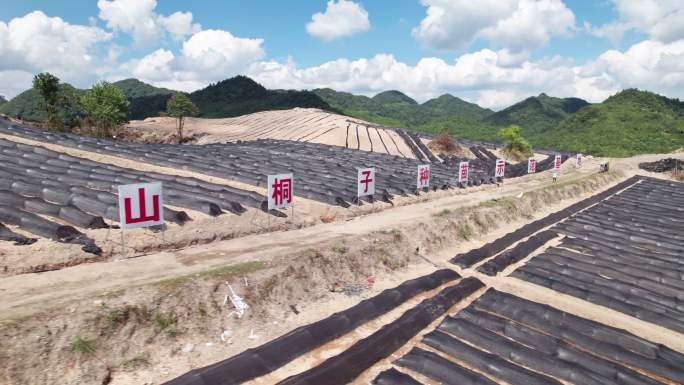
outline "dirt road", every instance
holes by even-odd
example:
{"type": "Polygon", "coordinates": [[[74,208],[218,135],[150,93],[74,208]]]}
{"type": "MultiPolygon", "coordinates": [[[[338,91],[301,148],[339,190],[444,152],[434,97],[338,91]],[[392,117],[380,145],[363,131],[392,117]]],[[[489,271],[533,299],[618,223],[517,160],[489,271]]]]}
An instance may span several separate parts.
{"type": "MultiPolygon", "coordinates": [[[[395,208],[361,216],[347,221],[325,224],[294,230],[253,235],[174,251],[162,252],[129,259],[80,265],[59,270],[35,274],[24,274],[0,280],[0,320],[22,317],[37,311],[43,311],[60,306],[69,301],[90,297],[99,293],[140,285],[174,277],[191,274],[224,265],[257,259],[266,261],[275,256],[304,249],[340,238],[362,237],[374,231],[389,229],[411,224],[438,214],[442,210],[471,206],[494,199],[513,196],[550,184],[550,176],[543,173],[520,178],[513,183],[498,185],[485,185],[475,189],[464,190],[463,194],[395,208]]],[[[583,169],[569,171],[563,180],[567,182],[584,177],[597,169],[588,163],[583,169]]]]}

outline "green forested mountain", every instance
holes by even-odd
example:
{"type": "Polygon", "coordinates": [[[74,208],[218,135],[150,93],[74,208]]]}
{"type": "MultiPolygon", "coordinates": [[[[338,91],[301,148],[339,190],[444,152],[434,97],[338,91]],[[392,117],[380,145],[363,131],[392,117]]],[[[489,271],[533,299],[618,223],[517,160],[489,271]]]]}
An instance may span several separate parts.
{"type": "Polygon", "coordinates": [[[676,99],[670,99],[650,92],[628,89],[610,97],[602,103],[583,108],[568,117],[542,135],[530,138],[533,145],[608,156],[629,156],[642,153],[658,153],[669,152],[684,146],[684,103],[676,99]]]}
{"type": "Polygon", "coordinates": [[[3,96],[0,96],[0,106],[8,102],[7,101],[3,96]]]}
{"type": "Polygon", "coordinates": [[[582,99],[574,98],[561,98],[551,97],[543,93],[535,97],[530,97],[505,109],[490,115],[484,118],[483,122],[493,126],[504,127],[514,124],[521,126],[522,135],[526,137],[537,135],[554,127],[569,116],[584,107],[590,104],[582,99]]]}
{"type": "Polygon", "coordinates": [[[199,108],[201,116],[209,118],[229,117],[267,110],[289,109],[296,107],[304,107],[330,109],[329,105],[313,92],[307,91],[277,90],[269,90],[247,77],[242,75],[213,84],[190,94],[190,98],[199,108]]]}
{"type": "Polygon", "coordinates": [[[133,99],[141,97],[157,95],[171,95],[180,92],[168,89],[156,87],[133,78],[129,78],[111,83],[120,88],[129,99],[133,99]]]}
{"type": "Polygon", "coordinates": [[[313,91],[325,101],[334,109],[346,115],[386,125],[410,128],[415,128],[438,119],[442,120],[453,115],[453,120],[468,119],[479,119],[494,112],[448,94],[430,100],[422,104],[418,104],[415,100],[396,90],[382,92],[370,98],[365,96],[359,96],[344,92],[338,92],[327,88],[325,89],[317,89],[313,91]]]}
{"type": "MultiPolygon", "coordinates": [[[[0,112],[12,116],[31,121],[42,121],[46,119],[46,113],[42,105],[42,100],[38,93],[32,89],[28,89],[0,106],[0,112]]],[[[74,87],[67,83],[61,83],[60,86],[61,93],[60,108],[62,120],[68,123],[77,119],[79,115],[79,111],[76,105],[77,100],[85,91],[74,87]]]]}
{"type": "MultiPolygon", "coordinates": [[[[225,80],[189,94],[194,103],[199,107],[201,116],[211,118],[237,116],[259,111],[300,107],[318,108],[393,127],[402,127],[431,132],[447,132],[457,138],[496,141],[503,140],[498,135],[499,130],[512,124],[521,126],[522,135],[530,141],[533,146],[611,156],[626,156],[640,153],[667,152],[684,146],[684,103],[649,92],[632,89],[622,91],[599,104],[590,104],[579,98],[557,98],[542,94],[524,100],[498,112],[491,111],[448,94],[429,100],[421,104],[399,91],[386,91],[372,97],[360,96],[328,89],[318,89],[311,91],[269,90],[247,77],[239,76],[225,80]]],[[[165,110],[168,98],[177,91],[155,87],[134,79],[127,79],[113,83],[123,90],[130,102],[129,114],[132,120],[158,115],[165,110]]],[[[0,100],[0,112],[28,120],[41,121],[46,119],[40,98],[31,88],[5,103],[0,100]]],[[[77,100],[86,90],[77,89],[68,84],[62,84],[61,112],[63,121],[76,123],[80,115],[77,100]]]]}

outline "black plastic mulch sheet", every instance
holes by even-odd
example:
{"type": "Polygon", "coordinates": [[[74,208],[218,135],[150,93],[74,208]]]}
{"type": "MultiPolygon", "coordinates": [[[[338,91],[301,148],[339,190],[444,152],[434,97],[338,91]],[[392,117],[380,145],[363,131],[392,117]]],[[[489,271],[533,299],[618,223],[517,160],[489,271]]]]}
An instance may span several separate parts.
{"type": "Polygon", "coordinates": [[[551,240],[558,237],[558,234],[553,231],[547,230],[532,236],[524,242],[521,242],[511,249],[507,250],[490,260],[486,261],[483,265],[478,268],[479,271],[488,275],[493,276],[502,271],[507,267],[512,264],[519,262],[551,240]]]}
{"type": "Polygon", "coordinates": [[[9,229],[4,225],[0,222],[0,240],[8,241],[13,242],[17,245],[26,245],[35,243],[38,240],[34,238],[29,238],[20,234],[15,233],[9,229]]]}
{"type": "Polygon", "coordinates": [[[437,329],[425,335],[421,343],[440,354],[418,347],[396,361],[395,365],[408,368],[443,384],[487,384],[504,382],[513,385],[532,385],[569,383],[587,385],[649,385],[664,384],[663,380],[681,384],[684,380],[684,356],[665,346],[647,341],[628,332],[573,315],[548,306],[526,300],[513,295],[489,289],[486,293],[452,317],[446,317],[437,329]]]}
{"type": "Polygon", "coordinates": [[[396,368],[391,368],[382,372],[373,380],[372,385],[421,385],[423,384],[412,377],[395,369],[396,368]]]}
{"type": "MultiPolygon", "coordinates": [[[[116,156],[166,167],[187,169],[206,174],[258,186],[264,186],[266,175],[291,172],[295,175],[295,194],[310,199],[346,207],[358,201],[356,186],[356,168],[376,167],[376,194],[363,199],[390,201],[394,195],[418,194],[416,187],[417,166],[424,162],[390,155],[306,142],[277,140],[259,140],[228,144],[190,145],[153,145],[84,137],[63,133],[53,133],[16,125],[0,120],[0,132],[40,141],[78,148],[87,151],[116,156]]],[[[431,169],[431,184],[433,188],[449,188],[457,185],[457,169],[446,164],[433,163],[431,169]]],[[[476,185],[495,182],[487,163],[472,161],[467,185],[476,185]]],[[[414,144],[415,150],[420,152],[419,148],[414,144]]],[[[545,168],[541,164],[539,172],[545,168]]]]}
{"type": "Polygon", "coordinates": [[[351,382],[360,374],[382,359],[386,358],[450,308],[464,298],[483,288],[484,284],[474,277],[470,277],[462,280],[459,284],[445,288],[440,293],[433,297],[425,300],[415,307],[407,311],[395,321],[386,325],[368,337],[359,341],[340,354],[327,360],[318,366],[280,382],[280,384],[341,385],[351,382]]]}
{"type": "Polygon", "coordinates": [[[684,183],[671,182],[645,178],[641,182],[555,226],[550,229],[567,236],[559,246],[551,248],[532,258],[514,272],[512,276],[607,307],[684,334],[684,183]]]}
{"type": "Polygon", "coordinates": [[[196,384],[238,384],[271,372],[309,351],[328,342],[385,313],[418,294],[438,287],[461,277],[451,269],[442,269],[426,276],[404,282],[395,288],[388,289],[373,297],[362,301],[353,307],[316,322],[296,329],[278,338],[258,347],[251,349],[225,360],[204,368],[194,370],[167,383],[167,385],[196,384]]]}
{"type": "MultiPolygon", "coordinates": [[[[645,340],[626,331],[573,315],[548,306],[523,299],[513,295],[489,289],[486,293],[453,317],[447,317],[437,329],[424,337],[422,343],[452,358],[449,367],[460,364],[492,379],[512,384],[557,384],[561,381],[585,385],[626,385],[641,384],[648,385],[663,384],[662,379],[677,383],[684,383],[684,356],[668,347],[645,340]]],[[[403,357],[395,364],[408,367],[438,381],[443,381],[440,376],[444,376],[444,358],[436,359],[434,354],[411,357],[403,357]]]]}
{"type": "Polygon", "coordinates": [[[470,267],[485,259],[493,256],[509,247],[524,238],[528,237],[544,228],[549,226],[601,201],[639,181],[640,177],[634,176],[604,191],[572,205],[564,209],[549,215],[536,221],[529,223],[514,231],[507,234],[500,238],[481,247],[456,256],[449,261],[462,267],[470,267]]]}

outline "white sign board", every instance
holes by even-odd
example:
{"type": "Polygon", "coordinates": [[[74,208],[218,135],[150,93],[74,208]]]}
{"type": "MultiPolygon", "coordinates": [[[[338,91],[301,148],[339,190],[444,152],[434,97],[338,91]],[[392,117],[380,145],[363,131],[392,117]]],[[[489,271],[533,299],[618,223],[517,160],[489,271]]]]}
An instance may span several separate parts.
{"type": "Polygon", "coordinates": [[[284,174],[268,175],[267,180],[267,192],[268,210],[291,207],[293,200],[293,173],[284,174]]]}
{"type": "Polygon", "coordinates": [[[123,185],[118,186],[120,228],[124,229],[129,229],[154,226],[160,225],[164,223],[163,209],[162,182],[156,182],[154,183],[146,183],[123,185]]]}
{"type": "Polygon", "coordinates": [[[536,160],[533,158],[529,158],[528,161],[528,174],[531,173],[535,173],[536,169],[536,160]]]}
{"type": "Polygon", "coordinates": [[[505,161],[502,159],[497,159],[496,162],[495,173],[495,177],[498,178],[502,178],[504,177],[505,169],[505,161]]]}
{"type": "Polygon", "coordinates": [[[425,188],[429,188],[430,172],[430,165],[426,164],[427,165],[419,165],[417,168],[417,187],[418,189],[425,188]]]}
{"type": "Polygon", "coordinates": [[[360,197],[367,196],[375,194],[375,168],[359,168],[357,175],[357,196],[360,197]]]}
{"type": "Polygon", "coordinates": [[[469,167],[469,162],[465,161],[459,163],[459,169],[458,182],[461,183],[466,182],[468,181],[469,167]]]}
{"type": "Polygon", "coordinates": [[[580,153],[579,152],[576,156],[576,168],[581,168],[582,166],[583,159],[583,155],[580,153]]]}
{"type": "Polygon", "coordinates": [[[562,163],[562,159],[561,155],[555,155],[554,162],[554,172],[560,172],[561,167],[562,163]]]}

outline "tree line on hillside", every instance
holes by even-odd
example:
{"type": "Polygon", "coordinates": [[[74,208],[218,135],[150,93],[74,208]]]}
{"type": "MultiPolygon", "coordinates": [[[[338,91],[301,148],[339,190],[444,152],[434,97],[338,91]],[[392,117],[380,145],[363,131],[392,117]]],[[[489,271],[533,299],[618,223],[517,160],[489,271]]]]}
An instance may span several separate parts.
{"type": "MultiPolygon", "coordinates": [[[[190,93],[155,87],[132,78],[111,83],[122,90],[129,103],[127,109],[129,119],[142,119],[168,112],[168,101],[175,96],[184,95],[197,107],[196,111],[191,109],[182,117],[192,114],[208,118],[232,117],[260,111],[306,107],[317,108],[391,127],[398,127],[433,133],[447,133],[456,138],[502,142],[506,140],[499,132],[513,124],[519,127],[519,134],[535,147],[609,156],[628,156],[640,153],[668,152],[684,146],[684,103],[649,92],[631,89],[622,91],[601,103],[591,104],[579,98],[557,98],[542,94],[528,98],[500,111],[491,111],[448,94],[420,103],[398,91],[386,91],[370,97],[327,89],[316,89],[311,91],[269,90],[247,77],[235,76],[190,93]]],[[[51,126],[57,126],[61,120],[66,127],[80,126],[84,116],[79,100],[88,92],[60,83],[58,87],[61,96],[56,100],[51,100],[50,109],[38,103],[39,98],[34,89],[24,92],[4,104],[0,102],[0,112],[34,121],[52,121],[51,126]]],[[[177,130],[182,131],[185,121],[178,117],[177,130]]]]}
{"type": "MultiPolygon", "coordinates": [[[[103,81],[94,85],[82,94],[78,95],[69,87],[61,87],[59,78],[49,73],[41,73],[34,76],[32,84],[34,90],[39,97],[39,104],[46,116],[45,127],[57,131],[71,131],[77,127],[80,133],[103,138],[112,136],[114,129],[129,121],[129,108],[130,104],[121,88],[109,82],[103,81]]],[[[190,116],[196,116],[199,111],[192,101],[184,94],[176,94],[169,97],[166,104],[166,110],[163,114],[176,118],[177,135],[179,144],[183,142],[184,118],[190,116]]]]}

